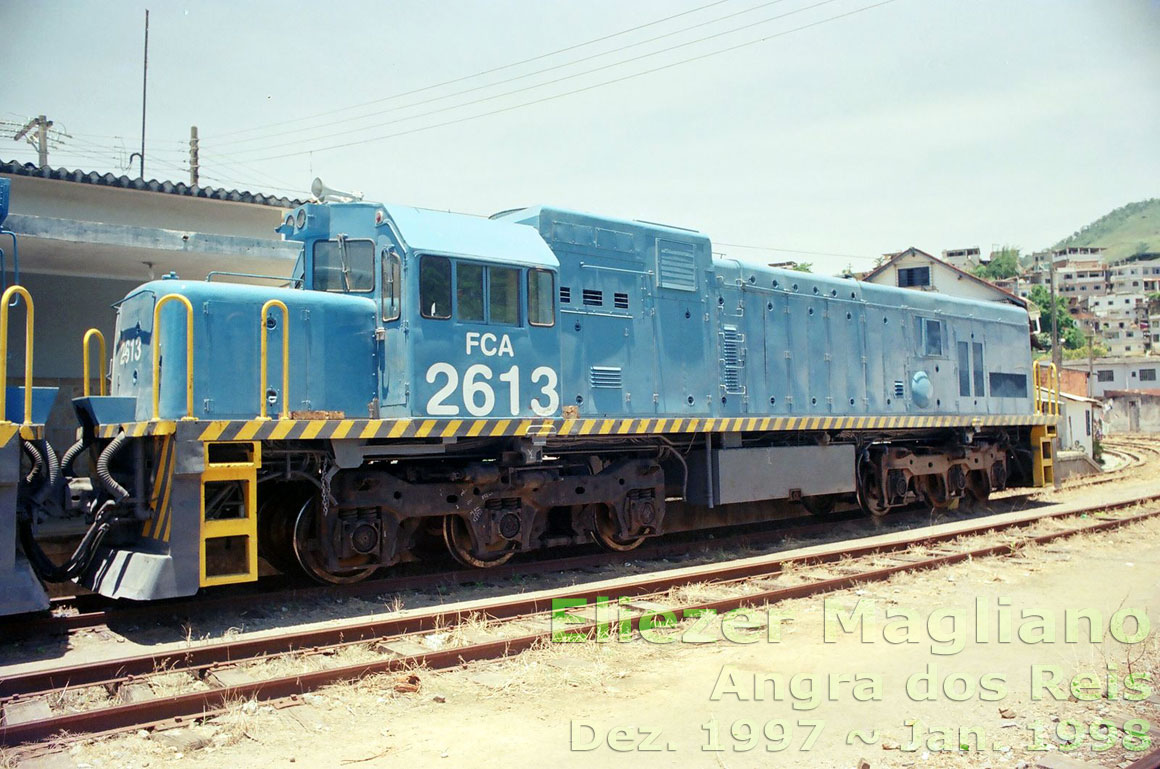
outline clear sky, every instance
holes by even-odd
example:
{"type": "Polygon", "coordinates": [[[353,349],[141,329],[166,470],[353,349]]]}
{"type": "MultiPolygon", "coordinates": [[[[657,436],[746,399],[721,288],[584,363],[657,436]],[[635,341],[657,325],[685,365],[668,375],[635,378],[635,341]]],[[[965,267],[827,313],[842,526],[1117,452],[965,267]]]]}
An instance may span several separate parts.
{"type": "Polygon", "coordinates": [[[481,214],[539,202],[701,229],[731,257],[756,261],[811,260],[820,271],[870,267],[874,255],[914,245],[937,254],[943,248],[1005,244],[1041,249],[1118,205],[1160,194],[1160,0],[889,0],[764,0],[400,2],[66,2],[5,0],[1,3],[0,160],[36,160],[34,148],[11,139],[14,126],[43,113],[69,134],[53,141],[50,165],[120,173],[140,142],[143,15],[150,12],[146,177],[188,181],[188,127],[200,127],[202,184],[303,195],[316,174],[334,188],[360,190],[372,199],[481,214]],[[827,256],[743,248],[739,245],[824,252],[827,256]]]}

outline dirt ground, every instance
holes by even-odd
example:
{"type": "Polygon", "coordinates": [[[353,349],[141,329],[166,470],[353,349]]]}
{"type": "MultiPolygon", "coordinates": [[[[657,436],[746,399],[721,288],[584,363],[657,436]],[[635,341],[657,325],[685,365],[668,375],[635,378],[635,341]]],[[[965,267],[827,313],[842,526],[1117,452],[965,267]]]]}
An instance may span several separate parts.
{"type": "Polygon", "coordinates": [[[192,767],[244,769],[301,766],[504,766],[791,767],[872,767],[1033,766],[1056,752],[1099,766],[1123,767],[1160,743],[1160,642],[1155,628],[1160,617],[1160,519],[1121,530],[1028,549],[1015,558],[984,559],[820,597],[797,600],[726,622],[686,623],[644,639],[554,643],[509,660],[444,672],[418,671],[418,692],[397,676],[372,678],[306,695],[303,704],[280,709],[250,701],[198,729],[123,736],[66,748],[48,766],[149,767],[176,762],[192,767]],[[1100,642],[1090,641],[1087,620],[1068,633],[1068,614],[1086,610],[1095,615],[1100,642]],[[864,608],[861,635],[851,611],[864,608]]]}

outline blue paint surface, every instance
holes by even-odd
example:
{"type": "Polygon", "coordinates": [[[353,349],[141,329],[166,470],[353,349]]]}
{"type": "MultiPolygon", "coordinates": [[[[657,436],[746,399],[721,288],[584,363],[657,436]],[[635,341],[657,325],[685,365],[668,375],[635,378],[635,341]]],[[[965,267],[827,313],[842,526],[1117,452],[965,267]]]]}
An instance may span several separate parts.
{"type": "MultiPolygon", "coordinates": [[[[309,204],[289,213],[279,232],[302,245],[300,289],[167,280],[145,283],[120,304],[114,349],[112,395],[136,397],[136,418],[149,419],[153,303],[166,293],[180,293],[194,305],[194,416],[212,419],[253,418],[260,402],[258,360],[260,333],[269,334],[269,411],[274,416],[287,396],[291,411],[326,410],[348,416],[479,418],[559,416],[571,405],[580,416],[908,415],[1011,414],[1032,412],[1031,359],[1026,311],[1013,306],[714,259],[709,238],[693,230],[542,207],[505,212],[490,219],[362,202],[343,204],[309,204]],[[314,279],[315,242],[341,240],[366,263],[353,265],[347,280],[362,290],[321,291],[334,286],[336,245],[329,245],[331,272],[314,279]],[[290,394],[281,393],[281,315],[265,332],[259,328],[259,308],[270,298],[282,299],[290,310],[290,394]],[[419,287],[424,261],[443,257],[448,274],[426,288],[419,287]],[[533,281],[552,306],[542,325],[535,324],[533,281]],[[391,262],[400,264],[398,313],[391,301],[391,262]],[[1002,398],[988,391],[991,373],[1007,374],[1002,398]]],[[[172,418],[185,414],[184,308],[172,302],[163,309],[161,417],[172,418]]]]}

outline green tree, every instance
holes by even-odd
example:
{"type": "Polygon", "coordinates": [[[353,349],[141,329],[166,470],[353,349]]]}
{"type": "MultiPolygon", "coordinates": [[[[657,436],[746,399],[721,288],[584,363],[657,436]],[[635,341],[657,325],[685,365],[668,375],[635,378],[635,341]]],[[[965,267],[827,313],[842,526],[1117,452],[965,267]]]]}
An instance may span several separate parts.
{"type": "Polygon", "coordinates": [[[795,271],[803,272],[808,273],[812,273],[812,263],[808,262],[801,262],[799,263],[794,263],[791,269],[795,271]]]}
{"type": "Polygon", "coordinates": [[[1019,264],[1020,249],[1017,247],[1005,246],[994,255],[988,264],[977,266],[974,271],[975,275],[989,281],[1000,280],[1016,276],[1020,273],[1019,264]]]}
{"type": "Polygon", "coordinates": [[[1069,350],[1077,350],[1081,348],[1086,348],[1087,342],[1087,338],[1083,331],[1075,325],[1073,320],[1073,324],[1063,335],[1064,347],[1069,350]]]}
{"type": "MultiPolygon", "coordinates": [[[[1067,302],[1062,296],[1056,295],[1056,303],[1059,331],[1064,348],[1073,350],[1086,347],[1087,343],[1086,336],[1073,319],[1067,309],[1067,302]]],[[[1043,330],[1040,335],[1040,340],[1046,347],[1050,348],[1051,342],[1051,326],[1052,322],[1050,292],[1045,286],[1037,285],[1032,287],[1029,296],[1031,301],[1039,307],[1041,313],[1040,326],[1043,330]]]]}

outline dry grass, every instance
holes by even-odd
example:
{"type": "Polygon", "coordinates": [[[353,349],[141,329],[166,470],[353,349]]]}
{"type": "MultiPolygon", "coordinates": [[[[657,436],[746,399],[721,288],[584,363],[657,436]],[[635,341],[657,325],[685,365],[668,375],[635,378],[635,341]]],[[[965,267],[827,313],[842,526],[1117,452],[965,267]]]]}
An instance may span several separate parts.
{"type": "Polygon", "coordinates": [[[216,748],[235,744],[245,739],[260,741],[255,735],[271,722],[274,709],[271,705],[264,705],[253,699],[247,700],[240,699],[227,702],[224,706],[225,712],[221,715],[213,718],[206,728],[212,732],[212,743],[216,748]]]}

